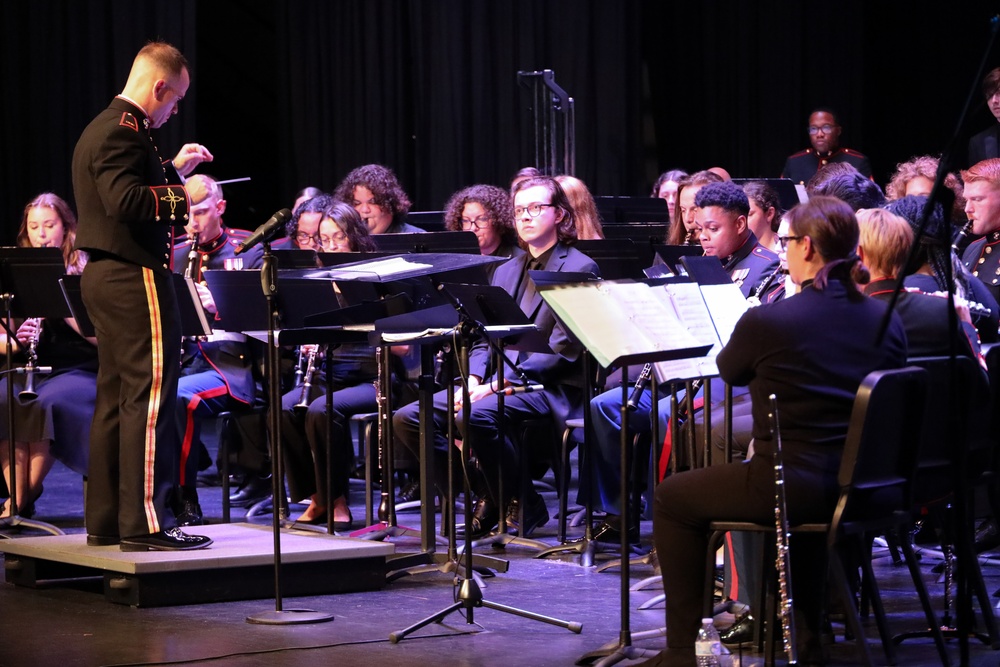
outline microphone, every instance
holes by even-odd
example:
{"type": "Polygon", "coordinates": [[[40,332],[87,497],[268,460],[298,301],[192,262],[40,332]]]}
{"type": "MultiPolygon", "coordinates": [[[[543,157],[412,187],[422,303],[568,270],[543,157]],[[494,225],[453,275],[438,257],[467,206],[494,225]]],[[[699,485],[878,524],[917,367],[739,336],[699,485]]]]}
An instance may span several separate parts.
{"type": "Polygon", "coordinates": [[[292,214],[290,210],[286,208],[278,211],[266,222],[260,226],[244,241],[235,249],[234,254],[238,255],[246,251],[262,242],[270,240],[291,218],[292,214]]]}
{"type": "Polygon", "coordinates": [[[501,393],[507,396],[523,393],[531,393],[545,390],[544,389],[544,385],[530,383],[524,385],[510,386],[503,389],[501,393]]]}

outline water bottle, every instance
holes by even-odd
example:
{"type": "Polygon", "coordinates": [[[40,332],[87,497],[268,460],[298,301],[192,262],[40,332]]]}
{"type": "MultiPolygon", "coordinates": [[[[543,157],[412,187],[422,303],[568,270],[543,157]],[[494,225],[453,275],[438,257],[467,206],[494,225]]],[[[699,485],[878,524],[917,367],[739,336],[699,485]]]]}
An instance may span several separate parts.
{"type": "Polygon", "coordinates": [[[703,618],[701,627],[697,635],[695,648],[696,660],[697,667],[721,667],[721,662],[722,646],[719,634],[714,625],[712,618],[703,618]]]}

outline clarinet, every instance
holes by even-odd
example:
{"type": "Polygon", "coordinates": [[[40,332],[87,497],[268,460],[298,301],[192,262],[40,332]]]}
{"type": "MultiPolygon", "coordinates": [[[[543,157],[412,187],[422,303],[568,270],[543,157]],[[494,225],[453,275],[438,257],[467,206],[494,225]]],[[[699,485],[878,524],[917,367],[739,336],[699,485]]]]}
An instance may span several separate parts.
{"type": "Polygon", "coordinates": [[[960,247],[962,243],[972,231],[973,223],[971,219],[958,232],[955,237],[951,247],[956,253],[960,251],[960,247]]]}
{"type": "Polygon", "coordinates": [[[776,566],[779,582],[780,603],[779,616],[781,623],[783,643],[790,665],[797,664],[797,651],[795,636],[789,544],[790,532],[788,523],[782,449],[776,395],[770,394],[770,428],[775,445],[774,458],[775,490],[776,556],[776,566]]]}
{"type": "Polygon", "coordinates": [[[627,409],[631,412],[637,411],[638,406],[638,402],[641,395],[650,382],[652,374],[653,367],[652,363],[646,363],[642,369],[636,381],[633,389],[627,401],[627,409]]]}
{"type": "Polygon", "coordinates": [[[762,296],[766,293],[776,278],[787,271],[780,264],[765,280],[761,282],[753,292],[748,299],[753,305],[760,305],[762,296]]]}
{"type": "Polygon", "coordinates": [[[28,361],[22,370],[26,378],[24,387],[18,394],[19,399],[23,401],[30,401],[37,398],[37,393],[34,387],[34,377],[37,371],[37,346],[40,335],[42,323],[43,319],[38,319],[35,333],[31,338],[27,350],[28,361]]]}
{"type": "MultiPolygon", "coordinates": [[[[318,351],[318,346],[314,346],[307,355],[306,366],[302,379],[300,398],[299,402],[293,406],[293,411],[299,414],[306,412],[309,406],[309,396],[312,384],[312,380],[316,369],[316,362],[318,351]]],[[[297,369],[296,374],[300,371],[297,369]]]]}
{"type": "Polygon", "coordinates": [[[183,275],[185,279],[190,279],[194,278],[197,281],[201,276],[193,276],[194,265],[197,260],[198,253],[197,249],[199,242],[199,233],[195,231],[192,235],[191,247],[188,254],[188,261],[183,275]]]}

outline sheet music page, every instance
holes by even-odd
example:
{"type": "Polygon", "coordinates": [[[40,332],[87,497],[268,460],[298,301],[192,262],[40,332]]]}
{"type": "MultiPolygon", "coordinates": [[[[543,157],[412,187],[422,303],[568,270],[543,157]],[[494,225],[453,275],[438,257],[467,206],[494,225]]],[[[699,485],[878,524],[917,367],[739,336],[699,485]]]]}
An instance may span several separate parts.
{"type": "Polygon", "coordinates": [[[618,357],[639,353],[696,347],[700,344],[679,322],[674,312],[653,295],[649,287],[641,283],[618,283],[605,281],[597,284],[567,286],[543,292],[543,297],[603,367],[609,367],[618,357]]]}
{"type": "Polygon", "coordinates": [[[733,284],[726,285],[706,285],[701,288],[707,306],[714,321],[718,338],[723,346],[728,342],[738,321],[750,306],[737,285],[733,284]]]}
{"type": "Polygon", "coordinates": [[[373,274],[383,278],[418,269],[429,269],[432,265],[424,263],[410,261],[402,257],[395,257],[382,260],[373,261],[361,266],[336,268],[329,271],[330,279],[348,279],[353,276],[373,274]]]}
{"type": "Polygon", "coordinates": [[[713,360],[721,348],[712,317],[703,297],[701,286],[694,282],[662,285],[651,289],[659,299],[672,308],[681,324],[693,338],[701,344],[712,344],[707,356],[685,359],[663,361],[654,364],[654,371],[658,382],[662,383],[671,380],[685,380],[716,375],[718,371],[713,360]]]}

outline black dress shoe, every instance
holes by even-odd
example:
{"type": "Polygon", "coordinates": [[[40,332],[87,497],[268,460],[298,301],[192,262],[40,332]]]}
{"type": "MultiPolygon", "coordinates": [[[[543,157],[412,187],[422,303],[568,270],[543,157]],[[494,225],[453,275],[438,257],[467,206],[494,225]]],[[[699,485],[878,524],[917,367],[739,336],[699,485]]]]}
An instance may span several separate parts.
{"type": "Polygon", "coordinates": [[[421,500],[421,490],[418,478],[414,478],[409,481],[400,491],[398,495],[398,503],[413,502],[421,500]]]}
{"type": "Polygon", "coordinates": [[[351,530],[353,526],[353,517],[351,514],[350,510],[348,510],[348,519],[344,521],[340,521],[334,520],[332,523],[332,527],[333,531],[338,532],[346,532],[351,530]]]}
{"type": "Polygon", "coordinates": [[[200,505],[197,500],[184,500],[181,511],[176,514],[176,521],[178,526],[195,526],[204,524],[203,515],[200,505]]]}
{"type": "Polygon", "coordinates": [[[115,536],[96,535],[88,534],[86,542],[88,546],[95,547],[118,545],[121,541],[119,536],[113,535],[115,536]]]}
{"type": "Polygon", "coordinates": [[[493,501],[487,498],[480,498],[476,503],[470,528],[470,535],[472,539],[479,539],[488,535],[497,527],[499,520],[499,509],[493,501]]]}
{"type": "Polygon", "coordinates": [[[977,554],[981,553],[990,549],[1000,546],[1000,531],[996,522],[992,517],[983,521],[976,530],[975,535],[975,550],[977,554]]]}
{"type": "MultiPolygon", "coordinates": [[[[328,521],[328,515],[326,511],[321,513],[310,519],[298,519],[293,522],[294,523],[309,525],[326,525],[328,521]]],[[[341,522],[334,522],[335,528],[336,530],[336,525],[341,522]]]]}
{"type": "Polygon", "coordinates": [[[253,474],[248,474],[236,492],[230,495],[229,499],[230,505],[237,507],[248,507],[270,496],[272,492],[271,475],[262,476],[253,474]]]}
{"type": "MultiPolygon", "coordinates": [[[[592,539],[603,543],[614,544],[621,544],[621,533],[619,527],[615,526],[605,520],[599,524],[592,532],[592,539]]],[[[634,526],[629,529],[628,540],[630,544],[636,544],[640,542],[639,526],[634,526]]]]}
{"type": "Polygon", "coordinates": [[[187,550],[200,549],[211,545],[213,540],[207,536],[191,535],[186,534],[179,527],[174,527],[151,534],[121,538],[120,549],[124,552],[134,552],[156,550],[170,551],[175,550],[187,550]]]}
{"type": "Polygon", "coordinates": [[[527,537],[537,528],[544,525],[550,518],[544,499],[535,493],[526,506],[525,511],[525,526],[522,532],[519,522],[519,513],[520,503],[517,498],[512,498],[508,504],[506,516],[506,523],[508,530],[511,534],[527,537]]]}
{"type": "Polygon", "coordinates": [[[729,645],[741,645],[753,642],[754,628],[754,619],[751,614],[747,613],[738,618],[730,627],[720,632],[720,638],[723,643],[729,645]]]}

